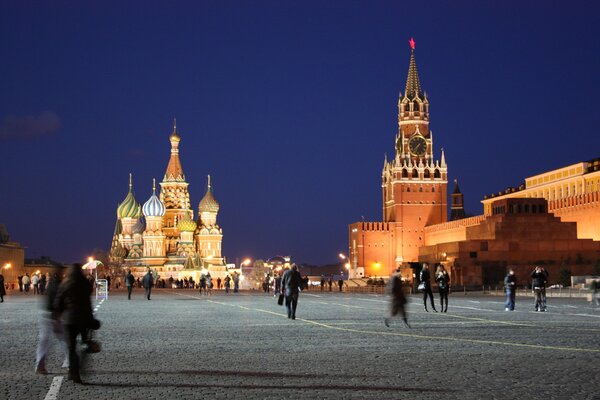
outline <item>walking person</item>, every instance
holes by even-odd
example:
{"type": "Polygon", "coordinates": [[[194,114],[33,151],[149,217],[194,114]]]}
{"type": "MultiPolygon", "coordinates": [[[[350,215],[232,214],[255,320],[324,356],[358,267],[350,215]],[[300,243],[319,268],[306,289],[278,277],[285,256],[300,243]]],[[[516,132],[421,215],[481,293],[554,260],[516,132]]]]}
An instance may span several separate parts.
{"type": "Polygon", "coordinates": [[[339,291],[342,292],[344,283],[343,278],[344,277],[340,277],[340,279],[338,281],[339,291]]]}
{"type": "Polygon", "coordinates": [[[3,298],[6,294],[4,278],[2,274],[0,274],[0,303],[4,302],[4,300],[3,298]]]}
{"type": "Polygon", "coordinates": [[[534,305],[535,311],[543,312],[546,311],[543,297],[545,289],[546,276],[540,267],[536,266],[534,270],[531,274],[532,282],[532,289],[534,293],[534,305]]]}
{"type": "Polygon", "coordinates": [[[430,278],[430,273],[428,264],[424,263],[421,271],[420,272],[419,280],[423,285],[423,298],[424,310],[428,313],[427,305],[426,301],[428,296],[429,297],[432,308],[434,312],[437,312],[436,308],[435,308],[433,295],[431,287],[430,278]]]}
{"type": "Polygon", "coordinates": [[[299,295],[303,281],[301,276],[297,269],[297,267],[294,263],[291,268],[285,271],[282,277],[282,287],[284,291],[286,309],[287,307],[288,318],[295,319],[296,315],[296,311],[299,295]]]}
{"type": "Polygon", "coordinates": [[[410,328],[407,319],[407,314],[405,308],[406,302],[406,298],[403,291],[401,278],[400,273],[400,268],[398,268],[392,276],[388,284],[386,291],[391,295],[391,299],[390,316],[384,319],[384,323],[388,328],[391,319],[399,313],[401,314],[402,319],[406,326],[410,328]]]}
{"type": "Polygon", "coordinates": [[[38,288],[39,294],[44,295],[45,293],[46,288],[48,280],[47,275],[48,274],[42,274],[38,284],[38,288]]]}
{"type": "Polygon", "coordinates": [[[83,274],[80,264],[73,264],[66,279],[59,285],[56,297],[56,310],[61,316],[64,327],[64,331],[69,353],[69,368],[68,379],[72,380],[76,383],[82,383],[80,372],[80,361],[77,352],[77,337],[80,336],[83,343],[89,343],[88,329],[99,329],[100,322],[94,319],[92,309],[90,297],[93,290],[93,287],[83,274]]]}
{"type": "Polygon", "coordinates": [[[151,292],[152,288],[154,285],[154,280],[152,275],[152,271],[148,268],[147,272],[143,278],[142,283],[143,286],[145,290],[145,296],[147,300],[151,300],[151,292]]]}
{"type": "Polygon", "coordinates": [[[227,275],[224,279],[224,285],[226,294],[229,294],[230,289],[231,279],[229,275],[227,275]]]}
{"type": "Polygon", "coordinates": [[[135,279],[131,272],[131,270],[128,270],[128,272],[125,278],[125,282],[128,294],[128,300],[131,300],[131,295],[132,291],[135,281],[135,279]]]}
{"type": "Polygon", "coordinates": [[[58,271],[52,273],[47,283],[46,293],[47,295],[43,305],[43,309],[40,315],[40,324],[39,339],[36,352],[35,372],[39,374],[46,375],[48,372],[46,368],[46,357],[51,346],[51,337],[53,332],[58,340],[61,350],[65,357],[62,367],[69,368],[69,352],[67,344],[65,340],[64,329],[62,324],[58,317],[56,300],[61,278],[58,271]]]}
{"type": "Polygon", "coordinates": [[[505,311],[514,311],[515,306],[516,288],[516,280],[515,273],[513,269],[509,269],[508,273],[505,278],[504,281],[505,292],[506,294],[505,311]]]}
{"type": "Polygon", "coordinates": [[[440,297],[441,308],[440,311],[443,312],[447,312],[448,304],[448,296],[450,289],[450,277],[444,266],[440,264],[437,269],[435,277],[435,281],[436,281],[438,285],[438,289],[440,297]]]}

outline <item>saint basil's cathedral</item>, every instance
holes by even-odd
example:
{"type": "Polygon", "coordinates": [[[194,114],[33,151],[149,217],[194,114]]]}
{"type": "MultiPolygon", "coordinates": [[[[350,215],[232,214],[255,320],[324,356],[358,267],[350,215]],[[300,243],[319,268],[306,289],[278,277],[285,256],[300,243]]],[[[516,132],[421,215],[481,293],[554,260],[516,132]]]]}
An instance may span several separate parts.
{"type": "Polygon", "coordinates": [[[163,179],[160,183],[160,192],[157,196],[155,180],[153,182],[152,193],[146,202],[142,205],[135,199],[131,174],[129,180],[129,190],[124,200],[118,205],[116,223],[109,257],[111,265],[120,266],[131,270],[136,277],[145,274],[148,267],[163,279],[190,277],[198,278],[202,270],[210,272],[214,278],[223,277],[228,273],[221,251],[223,234],[221,228],[217,223],[219,205],[212,191],[210,175],[207,180],[206,191],[198,206],[198,218],[194,220],[194,212],[191,205],[188,187],[179,156],[179,147],[181,140],[174,123],[173,131],[169,138],[171,146],[170,157],[163,179]]]}

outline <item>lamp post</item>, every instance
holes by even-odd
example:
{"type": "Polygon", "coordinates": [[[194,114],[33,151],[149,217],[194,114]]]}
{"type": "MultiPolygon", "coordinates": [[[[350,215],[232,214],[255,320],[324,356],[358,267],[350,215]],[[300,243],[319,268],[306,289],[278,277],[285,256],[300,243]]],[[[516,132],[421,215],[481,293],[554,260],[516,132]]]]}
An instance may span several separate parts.
{"type": "MultiPolygon", "coordinates": [[[[348,258],[345,254],[341,253],[339,253],[339,257],[342,261],[343,265],[346,270],[348,275],[348,279],[350,279],[350,266],[351,268],[350,262],[348,258]]],[[[343,270],[342,271],[343,273],[343,270]]]]}
{"type": "MultiPolygon", "coordinates": [[[[12,264],[10,263],[6,263],[3,267],[4,270],[8,272],[12,267],[12,264]]],[[[13,277],[13,274],[11,274],[11,279],[8,278],[8,273],[5,282],[11,282],[13,277]]]]}

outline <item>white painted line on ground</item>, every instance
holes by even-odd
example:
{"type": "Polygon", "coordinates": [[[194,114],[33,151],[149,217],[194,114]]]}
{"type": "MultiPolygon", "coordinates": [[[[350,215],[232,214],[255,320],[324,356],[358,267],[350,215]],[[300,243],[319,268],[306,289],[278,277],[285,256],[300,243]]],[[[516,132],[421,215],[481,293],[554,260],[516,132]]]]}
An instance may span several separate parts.
{"type": "Polygon", "coordinates": [[[55,377],[54,377],[51,385],[48,392],[45,397],[44,400],[56,400],[63,380],[65,376],[57,376],[55,377]]]}
{"type": "Polygon", "coordinates": [[[468,302],[473,303],[480,304],[481,302],[480,301],[468,300],[468,302]]]}
{"type": "Polygon", "coordinates": [[[302,293],[303,296],[308,296],[319,297],[319,298],[323,296],[319,295],[318,295],[306,293],[302,293]]]}
{"type": "Polygon", "coordinates": [[[573,314],[571,315],[582,316],[589,317],[600,318],[600,315],[586,314],[573,314]]]}

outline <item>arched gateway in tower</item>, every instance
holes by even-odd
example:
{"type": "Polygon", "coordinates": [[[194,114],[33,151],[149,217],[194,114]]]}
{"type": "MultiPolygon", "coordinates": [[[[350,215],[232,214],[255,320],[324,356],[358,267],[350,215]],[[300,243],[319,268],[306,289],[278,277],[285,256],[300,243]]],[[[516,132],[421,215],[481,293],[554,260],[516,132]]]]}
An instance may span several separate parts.
{"type": "Polygon", "coordinates": [[[400,92],[398,103],[398,132],[395,138],[395,157],[391,160],[385,159],[382,172],[382,202],[383,220],[378,222],[355,222],[349,226],[349,249],[351,270],[355,275],[374,276],[388,276],[398,267],[406,268],[402,275],[410,275],[410,263],[418,263],[418,250],[424,243],[424,228],[429,225],[438,224],[447,221],[447,168],[443,148],[439,159],[435,158],[432,132],[429,126],[429,102],[426,92],[422,91],[415,58],[415,41],[410,39],[411,52],[407,79],[404,92],[400,92]]]}

